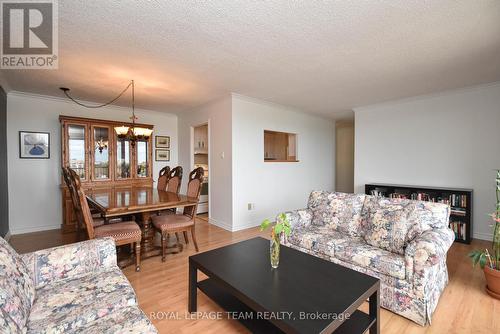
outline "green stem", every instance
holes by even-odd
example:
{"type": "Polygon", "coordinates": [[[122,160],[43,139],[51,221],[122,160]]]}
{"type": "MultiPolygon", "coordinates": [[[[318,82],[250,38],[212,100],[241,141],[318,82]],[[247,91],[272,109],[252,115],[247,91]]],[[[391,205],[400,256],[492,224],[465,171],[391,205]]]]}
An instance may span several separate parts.
{"type": "MultiPolygon", "coordinates": [[[[496,269],[500,271],[500,223],[497,221],[495,221],[495,224],[493,236],[493,243],[492,245],[493,249],[494,259],[496,263],[496,269]]],[[[496,183],[496,208],[495,216],[498,220],[500,217],[500,170],[497,170],[496,183]]]]}

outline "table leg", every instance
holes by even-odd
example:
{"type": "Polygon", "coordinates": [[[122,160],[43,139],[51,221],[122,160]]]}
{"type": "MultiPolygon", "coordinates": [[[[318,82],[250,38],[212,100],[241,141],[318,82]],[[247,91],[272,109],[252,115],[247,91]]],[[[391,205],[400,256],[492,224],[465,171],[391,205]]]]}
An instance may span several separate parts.
{"type": "Polygon", "coordinates": [[[145,250],[146,251],[150,250],[153,246],[154,240],[154,231],[152,231],[152,228],[150,218],[150,213],[148,212],[144,212],[142,213],[141,214],[141,223],[143,226],[143,243],[142,243],[145,250]]]}
{"type": "Polygon", "coordinates": [[[190,260],[189,263],[189,278],[188,299],[188,310],[190,313],[198,311],[197,310],[197,268],[190,260]]]}
{"type": "Polygon", "coordinates": [[[374,324],[370,327],[369,333],[372,334],[379,334],[380,332],[380,294],[379,287],[369,298],[369,315],[371,316],[375,316],[376,319],[374,324]]]}

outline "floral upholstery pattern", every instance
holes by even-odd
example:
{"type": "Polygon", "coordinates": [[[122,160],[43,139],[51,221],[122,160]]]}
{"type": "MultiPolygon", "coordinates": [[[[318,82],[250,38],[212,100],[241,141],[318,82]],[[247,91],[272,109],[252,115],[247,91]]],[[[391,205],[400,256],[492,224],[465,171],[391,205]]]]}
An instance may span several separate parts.
{"type": "Polygon", "coordinates": [[[312,216],[313,214],[311,209],[302,209],[293,211],[285,212],[285,214],[292,228],[296,228],[309,226],[311,224],[312,220],[312,216]]]}
{"type": "Polygon", "coordinates": [[[354,239],[353,238],[339,232],[332,230],[327,227],[318,227],[313,225],[308,228],[304,227],[300,229],[292,229],[292,233],[288,237],[288,241],[293,244],[304,249],[308,249],[323,255],[327,258],[335,256],[336,245],[341,245],[354,239]]]}
{"type": "Polygon", "coordinates": [[[450,206],[441,203],[437,203],[420,201],[414,201],[415,208],[410,214],[408,218],[409,222],[408,240],[411,241],[417,236],[428,230],[436,228],[447,228],[450,214],[450,206]]]}
{"type": "Polygon", "coordinates": [[[113,313],[94,322],[89,326],[87,328],[69,333],[88,334],[93,334],[97,333],[102,334],[121,333],[150,334],[157,333],[155,328],[141,310],[136,307],[128,307],[113,313]]]}
{"type": "Polygon", "coordinates": [[[341,260],[347,262],[371,269],[382,274],[401,279],[405,279],[406,275],[405,259],[404,256],[381,249],[367,244],[363,241],[354,241],[352,240],[335,246],[335,250],[336,258],[341,260]]]}
{"type": "Polygon", "coordinates": [[[22,255],[23,260],[31,270],[36,289],[55,281],[74,278],[87,274],[105,270],[116,267],[116,251],[113,239],[109,238],[103,238],[101,239],[93,239],[88,241],[76,243],[69,246],[62,246],[38,251],[22,255]]]}
{"type": "Polygon", "coordinates": [[[308,203],[308,207],[313,213],[312,224],[319,226],[329,225],[332,229],[354,236],[360,236],[361,212],[365,196],[356,194],[338,193],[322,191],[313,191],[310,195],[308,203]]]}
{"type": "Polygon", "coordinates": [[[423,233],[407,246],[405,256],[413,259],[415,267],[426,266],[431,266],[435,265],[446,258],[446,253],[453,243],[455,239],[455,236],[452,230],[448,228],[441,228],[437,229],[429,230],[423,233]]]}
{"type": "Polygon", "coordinates": [[[135,292],[116,264],[115,244],[112,238],[97,239],[39,251],[20,256],[0,237],[0,332],[15,333],[145,333],[156,333],[156,329],[138,307],[135,292]]]}
{"type": "Polygon", "coordinates": [[[15,321],[13,320],[7,312],[2,309],[0,309],[0,332],[3,333],[11,333],[13,334],[22,333],[15,321]]]}
{"type": "Polygon", "coordinates": [[[3,238],[0,238],[0,309],[5,316],[11,319],[3,321],[8,322],[8,327],[16,327],[23,328],[26,324],[35,294],[35,289],[28,269],[17,253],[12,248],[3,238]]]}
{"type": "Polygon", "coordinates": [[[404,255],[404,249],[407,244],[407,236],[409,227],[408,220],[408,216],[414,209],[414,203],[410,200],[392,199],[380,197],[368,196],[367,195],[363,210],[363,222],[366,226],[367,230],[364,237],[365,241],[371,245],[392,252],[404,255]]]}
{"type": "MultiPolygon", "coordinates": [[[[454,240],[454,232],[448,228],[449,208],[444,204],[415,201],[404,201],[393,199],[383,199],[391,203],[384,203],[377,217],[381,221],[394,221],[396,217],[407,217],[403,221],[407,224],[406,235],[404,226],[396,235],[398,243],[403,241],[403,253],[387,250],[367,243],[365,237],[371,233],[373,212],[374,204],[364,205],[361,212],[362,222],[358,227],[365,231],[358,231],[359,238],[337,230],[331,225],[318,226],[310,223],[315,209],[322,206],[313,206],[299,212],[290,212],[286,215],[292,218],[292,234],[283,241],[285,245],[372,276],[379,278],[381,282],[381,306],[413,321],[421,325],[430,324],[432,314],[437,306],[439,298],[448,283],[448,275],[446,263],[446,254],[454,240]],[[386,211],[389,217],[381,216],[386,211]],[[394,212],[400,210],[404,212],[394,212]]],[[[390,222],[377,225],[377,230],[386,225],[391,232],[390,222]]],[[[365,204],[372,201],[372,196],[366,196],[365,204]]]]}
{"type": "Polygon", "coordinates": [[[28,332],[38,332],[45,331],[53,333],[62,333],[83,327],[87,324],[127,306],[133,306],[137,304],[135,293],[124,275],[117,268],[112,270],[99,273],[95,275],[87,275],[76,279],[60,281],[43,287],[37,290],[35,301],[33,305],[28,323],[28,332]]]}

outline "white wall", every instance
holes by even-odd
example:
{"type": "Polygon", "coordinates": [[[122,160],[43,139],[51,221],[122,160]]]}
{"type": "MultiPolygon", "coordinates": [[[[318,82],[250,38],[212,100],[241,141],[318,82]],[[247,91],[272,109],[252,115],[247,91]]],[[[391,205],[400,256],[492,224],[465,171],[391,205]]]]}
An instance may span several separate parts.
{"type": "Polygon", "coordinates": [[[233,223],[232,230],[238,230],[258,225],[264,218],[274,218],[279,212],[306,207],[308,196],[313,189],[333,190],[334,186],[335,124],[333,120],[322,118],[301,112],[285,107],[233,94],[232,108],[233,176],[233,223]],[[266,129],[299,134],[297,137],[298,163],[264,162],[264,136],[262,132],[266,129]],[[248,203],[255,203],[255,210],[248,210],[248,203]]]}
{"type": "Polygon", "coordinates": [[[355,109],[355,191],[364,193],[364,184],[373,182],[417,185],[474,188],[473,216],[473,238],[490,239],[492,232],[487,214],[493,212],[495,205],[494,169],[500,168],[500,83],[448,92],[432,96],[425,96],[373,106],[369,106],[355,109]]]}
{"type": "Polygon", "coordinates": [[[335,172],[336,174],[335,179],[336,191],[351,193],[354,192],[354,121],[338,121],[336,125],[335,133],[336,137],[335,144],[336,144],[335,157],[335,172]]]}
{"type": "MultiPolygon", "coordinates": [[[[59,187],[61,182],[61,132],[58,117],[63,115],[124,121],[129,121],[131,109],[110,106],[98,109],[87,109],[66,100],[47,97],[10,92],[7,101],[8,160],[9,176],[9,210],[10,230],[12,234],[24,233],[43,230],[60,228],[62,221],[61,192],[59,187]],[[17,133],[21,130],[50,132],[50,160],[19,159],[19,138],[17,133]]],[[[153,174],[156,179],[158,170],[167,164],[173,166],[177,165],[177,116],[167,113],[143,110],[135,110],[140,122],[154,125],[154,135],[166,135],[171,137],[171,159],[169,163],[163,162],[153,162],[153,174]]]]}
{"type": "MultiPolygon", "coordinates": [[[[183,167],[186,180],[193,167],[192,163],[193,147],[194,147],[191,136],[192,127],[209,122],[209,128],[209,211],[210,223],[229,230],[231,229],[232,216],[232,152],[231,129],[231,97],[229,95],[218,100],[182,113],[179,117],[179,164],[183,167]]],[[[181,192],[185,192],[187,181],[182,184],[181,192]]]]}

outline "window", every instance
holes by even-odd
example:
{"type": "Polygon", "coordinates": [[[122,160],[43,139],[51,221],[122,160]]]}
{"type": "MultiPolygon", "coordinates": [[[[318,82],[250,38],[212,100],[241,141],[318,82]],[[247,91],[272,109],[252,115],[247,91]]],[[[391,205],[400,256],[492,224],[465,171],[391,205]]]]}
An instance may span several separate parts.
{"type": "Polygon", "coordinates": [[[94,179],[99,180],[105,180],[110,178],[109,161],[109,127],[94,127],[93,130],[94,152],[94,179]]]}
{"type": "Polygon", "coordinates": [[[80,125],[70,124],[68,127],[68,149],[69,167],[77,173],[81,179],[86,179],[86,173],[85,168],[86,158],[85,129],[85,125],[80,125]]]}
{"type": "Polygon", "coordinates": [[[117,143],[116,148],[117,146],[116,163],[116,176],[118,179],[129,178],[131,177],[130,172],[130,141],[126,140],[117,139],[117,143]]]}
{"type": "Polygon", "coordinates": [[[137,147],[137,176],[140,177],[147,177],[148,175],[148,142],[144,141],[139,141],[136,143],[137,147]]]}
{"type": "Polygon", "coordinates": [[[298,162],[297,157],[297,135],[292,133],[279,132],[275,131],[268,130],[264,130],[264,162],[298,162]]]}

